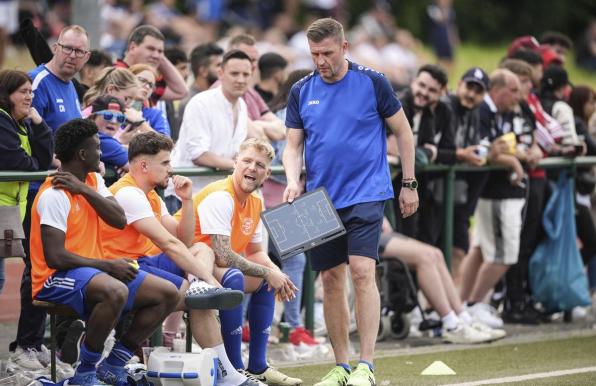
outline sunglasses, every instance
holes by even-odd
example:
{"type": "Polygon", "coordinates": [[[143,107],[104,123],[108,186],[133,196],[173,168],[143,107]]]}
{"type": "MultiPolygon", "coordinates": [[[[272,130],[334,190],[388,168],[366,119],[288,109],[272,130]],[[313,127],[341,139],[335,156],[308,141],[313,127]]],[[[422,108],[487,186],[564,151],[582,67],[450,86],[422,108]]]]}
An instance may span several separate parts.
{"type": "Polygon", "coordinates": [[[126,117],[124,114],[111,112],[112,111],[102,110],[104,111],[99,111],[94,113],[94,114],[102,117],[105,121],[110,122],[116,122],[120,124],[124,124],[126,121],[126,117]]]}

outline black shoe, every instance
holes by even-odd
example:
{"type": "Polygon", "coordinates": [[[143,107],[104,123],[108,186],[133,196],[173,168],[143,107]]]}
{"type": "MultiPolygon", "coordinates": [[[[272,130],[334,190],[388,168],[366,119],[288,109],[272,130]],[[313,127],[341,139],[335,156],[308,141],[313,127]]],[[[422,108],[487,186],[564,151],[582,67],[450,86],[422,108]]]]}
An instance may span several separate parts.
{"type": "Polygon", "coordinates": [[[77,319],[71,323],[66,334],[62,347],[60,354],[60,359],[64,362],[72,365],[78,361],[80,352],[80,346],[85,330],[85,325],[83,321],[77,319]]]}
{"type": "Polygon", "coordinates": [[[540,314],[530,305],[519,305],[513,306],[505,307],[501,314],[502,319],[505,323],[512,324],[536,325],[540,324],[540,314]]]}

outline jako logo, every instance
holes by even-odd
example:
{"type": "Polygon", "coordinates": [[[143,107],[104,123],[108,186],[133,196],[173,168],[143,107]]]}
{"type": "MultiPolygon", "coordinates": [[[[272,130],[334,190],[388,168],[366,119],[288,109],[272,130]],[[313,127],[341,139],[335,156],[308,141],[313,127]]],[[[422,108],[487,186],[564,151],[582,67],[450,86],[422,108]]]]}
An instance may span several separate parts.
{"type": "Polygon", "coordinates": [[[308,105],[310,106],[311,105],[317,105],[321,102],[318,100],[310,100],[312,101],[308,101],[308,105]]]}

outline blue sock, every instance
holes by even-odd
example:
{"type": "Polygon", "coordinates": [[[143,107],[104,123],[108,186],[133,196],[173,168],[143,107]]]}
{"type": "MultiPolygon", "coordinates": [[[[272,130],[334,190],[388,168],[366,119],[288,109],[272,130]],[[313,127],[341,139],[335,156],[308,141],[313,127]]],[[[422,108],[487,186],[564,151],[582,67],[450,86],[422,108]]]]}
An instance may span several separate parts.
{"type": "Polygon", "coordinates": [[[108,357],[106,359],[106,363],[112,366],[117,367],[123,367],[130,360],[133,355],[133,353],[119,341],[114,345],[114,346],[108,357]]]}
{"type": "Polygon", "coordinates": [[[267,346],[273,317],[275,301],[274,296],[275,292],[273,290],[269,291],[269,285],[264,281],[260,288],[255,292],[252,295],[248,310],[248,316],[250,331],[249,358],[248,368],[250,372],[257,374],[261,373],[267,369],[268,365],[266,359],[267,346]]]}
{"type": "Polygon", "coordinates": [[[336,363],[336,367],[337,366],[343,367],[346,371],[347,373],[351,373],[351,368],[349,364],[345,363],[336,363]]]}
{"type": "Polygon", "coordinates": [[[371,372],[374,372],[374,368],[373,364],[367,361],[361,360],[359,360],[359,364],[360,363],[366,364],[369,368],[371,372]]]}
{"type": "MultiPolygon", "coordinates": [[[[232,309],[219,311],[221,326],[221,331],[224,344],[229,360],[236,369],[244,369],[241,352],[242,334],[242,319],[243,308],[242,304],[232,309]]],[[[221,284],[225,288],[244,291],[244,275],[237,269],[230,269],[223,276],[221,284]]]]}
{"type": "Polygon", "coordinates": [[[84,341],[80,348],[80,354],[79,358],[80,362],[76,370],[77,373],[85,373],[97,370],[96,369],[96,366],[101,358],[101,352],[97,352],[91,351],[86,345],[84,341]]]}

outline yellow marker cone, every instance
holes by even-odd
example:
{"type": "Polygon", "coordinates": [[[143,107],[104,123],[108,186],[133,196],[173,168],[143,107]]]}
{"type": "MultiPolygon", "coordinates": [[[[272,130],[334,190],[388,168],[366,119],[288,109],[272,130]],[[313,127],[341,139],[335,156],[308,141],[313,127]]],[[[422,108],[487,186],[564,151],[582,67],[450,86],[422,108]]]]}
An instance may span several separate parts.
{"type": "Polygon", "coordinates": [[[441,361],[434,361],[433,363],[426,368],[421,372],[421,375],[456,375],[456,372],[453,370],[443,362],[441,361]]]}

